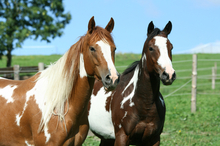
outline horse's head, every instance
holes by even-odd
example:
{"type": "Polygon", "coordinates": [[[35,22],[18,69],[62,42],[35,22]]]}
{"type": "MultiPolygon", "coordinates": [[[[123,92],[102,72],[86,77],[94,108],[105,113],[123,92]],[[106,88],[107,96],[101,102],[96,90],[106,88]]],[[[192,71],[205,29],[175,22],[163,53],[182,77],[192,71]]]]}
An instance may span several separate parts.
{"type": "Polygon", "coordinates": [[[116,47],[110,33],[111,33],[114,27],[114,21],[112,17],[105,29],[104,29],[95,25],[94,17],[92,17],[89,22],[87,34],[85,36],[86,42],[85,40],[83,53],[85,65],[85,69],[88,76],[93,76],[98,79],[101,80],[106,90],[112,90],[115,88],[119,81],[120,76],[116,69],[114,64],[116,47]]]}
{"type": "Polygon", "coordinates": [[[146,41],[145,42],[144,49],[142,55],[143,56],[142,59],[144,59],[144,57],[147,61],[147,67],[149,72],[154,72],[159,75],[159,76],[161,80],[164,85],[171,85],[174,80],[176,79],[176,75],[175,71],[172,66],[172,51],[173,47],[171,43],[168,38],[169,33],[170,34],[172,27],[172,23],[169,21],[163,30],[161,32],[158,28],[154,28],[154,25],[152,21],[151,21],[148,26],[148,30],[147,35],[148,37],[146,41]]]}

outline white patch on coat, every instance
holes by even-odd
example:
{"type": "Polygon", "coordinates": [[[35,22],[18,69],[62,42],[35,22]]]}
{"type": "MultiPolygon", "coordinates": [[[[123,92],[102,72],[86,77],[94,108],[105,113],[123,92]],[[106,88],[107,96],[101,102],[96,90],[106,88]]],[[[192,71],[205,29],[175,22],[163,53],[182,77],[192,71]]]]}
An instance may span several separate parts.
{"type": "Polygon", "coordinates": [[[119,108],[123,109],[124,107],[124,103],[129,100],[130,100],[130,104],[129,105],[131,108],[134,104],[134,102],[132,102],[132,99],[134,95],[138,79],[139,66],[137,66],[134,72],[133,76],[130,80],[126,87],[125,88],[122,93],[123,94],[130,85],[133,84],[133,89],[131,93],[126,97],[125,96],[121,102],[121,107],[119,108]]]}
{"type": "Polygon", "coordinates": [[[6,104],[7,103],[13,103],[14,102],[14,98],[13,100],[12,96],[14,92],[14,90],[18,87],[15,85],[8,85],[3,88],[0,88],[0,96],[1,96],[7,100],[6,104]]]}
{"type": "Polygon", "coordinates": [[[51,135],[48,131],[48,127],[46,125],[44,128],[44,134],[46,138],[46,140],[45,144],[48,142],[51,136],[51,135]]]}
{"type": "Polygon", "coordinates": [[[82,78],[87,76],[86,69],[85,71],[84,60],[83,55],[84,54],[80,53],[80,77],[82,78]]]}
{"type": "Polygon", "coordinates": [[[111,75],[110,77],[112,80],[114,85],[115,80],[118,79],[117,71],[114,64],[112,60],[111,47],[111,46],[104,41],[102,40],[99,41],[95,44],[98,44],[101,48],[101,50],[105,59],[107,63],[108,67],[109,70],[111,75]]]}
{"type": "MultiPolygon", "coordinates": [[[[27,103],[30,97],[33,96],[34,96],[35,101],[39,108],[41,112],[44,110],[45,104],[44,96],[46,91],[42,89],[46,89],[45,88],[48,84],[47,79],[43,78],[39,80],[38,80],[33,88],[26,93],[26,102],[21,115],[23,115],[23,113],[27,105],[27,103]]],[[[45,143],[47,143],[49,140],[51,136],[51,135],[48,131],[48,127],[46,124],[43,129],[45,137],[46,137],[46,139],[45,143]]],[[[19,121],[20,123],[20,118],[22,117],[17,114],[16,117],[17,126],[19,121]]]]}
{"type": "Polygon", "coordinates": [[[35,146],[30,144],[29,144],[27,140],[25,140],[25,144],[28,146],[35,146]]]}
{"type": "Polygon", "coordinates": [[[17,126],[20,126],[20,120],[22,116],[21,116],[18,114],[16,114],[16,122],[17,126]]]}
{"type": "Polygon", "coordinates": [[[168,39],[164,37],[159,36],[155,36],[157,37],[154,37],[155,41],[155,45],[159,48],[160,54],[160,55],[157,62],[158,62],[158,63],[161,67],[165,69],[165,71],[169,74],[169,78],[171,79],[174,72],[174,70],[172,66],[172,63],[168,55],[167,46],[167,41],[168,39]]]}
{"type": "Polygon", "coordinates": [[[1,77],[0,78],[0,79],[4,80],[8,80],[8,79],[1,77]]]}
{"type": "Polygon", "coordinates": [[[145,52],[142,58],[142,68],[144,68],[144,62],[145,64],[147,57],[146,59],[146,55],[145,52]]]}
{"type": "Polygon", "coordinates": [[[160,95],[159,94],[159,98],[163,106],[165,105],[164,101],[160,95]]]}
{"type": "Polygon", "coordinates": [[[127,111],[125,111],[125,113],[121,120],[122,123],[125,117],[126,119],[127,113],[127,111]]]}
{"type": "Polygon", "coordinates": [[[97,93],[97,95],[92,94],[91,98],[91,102],[88,119],[89,119],[89,125],[91,130],[102,136],[107,139],[115,139],[114,128],[112,121],[111,110],[108,112],[105,107],[106,107],[106,102],[107,98],[111,95],[112,92],[107,92],[109,93],[105,94],[106,92],[103,86],[97,93]]]}
{"type": "Polygon", "coordinates": [[[33,90],[29,90],[26,94],[26,99],[23,109],[24,110],[20,113],[22,114],[16,114],[16,120],[17,126],[20,126],[20,120],[24,113],[27,106],[27,102],[29,101],[30,97],[34,95],[34,94],[33,90]]]}

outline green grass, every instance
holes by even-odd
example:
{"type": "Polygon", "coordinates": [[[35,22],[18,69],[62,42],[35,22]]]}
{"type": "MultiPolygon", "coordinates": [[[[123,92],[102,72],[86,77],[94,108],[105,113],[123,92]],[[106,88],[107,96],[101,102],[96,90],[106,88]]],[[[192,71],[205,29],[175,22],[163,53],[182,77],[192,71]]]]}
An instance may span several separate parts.
{"type": "MultiPolygon", "coordinates": [[[[161,136],[161,146],[206,146],[213,145],[215,146],[220,145],[220,79],[216,79],[216,87],[213,91],[211,88],[211,79],[205,79],[208,77],[203,75],[211,75],[211,69],[214,65],[214,61],[218,63],[218,72],[220,72],[220,61],[201,60],[204,59],[216,59],[220,60],[220,54],[198,54],[198,68],[197,91],[197,110],[195,113],[191,113],[191,82],[190,82],[180,89],[179,88],[191,79],[192,59],[192,55],[173,55],[173,66],[176,71],[177,75],[177,79],[171,86],[167,86],[161,85],[161,92],[165,98],[166,108],[167,107],[165,124],[163,132],[161,136]],[[179,89],[178,91],[167,97],[165,97],[177,89],[179,89]],[[178,62],[184,60],[190,60],[187,62],[178,62]]],[[[13,60],[12,65],[17,64],[21,66],[36,66],[39,62],[43,62],[48,65],[52,62],[55,62],[61,55],[52,55],[50,56],[13,56],[13,60]]],[[[121,73],[129,64],[136,60],[139,60],[141,56],[140,54],[116,54],[116,60],[115,58],[116,66],[117,70],[121,73]]],[[[100,143],[96,137],[88,137],[83,145],[84,146],[96,146],[100,143]]],[[[5,67],[6,62],[6,58],[3,58],[3,60],[0,60],[0,67],[5,67]]]]}
{"type": "MultiPolygon", "coordinates": [[[[34,55],[32,56],[14,56],[12,57],[12,61],[11,66],[15,65],[26,66],[37,66],[39,62],[43,62],[44,64],[49,65],[54,62],[58,60],[61,56],[62,55],[51,55],[47,56],[39,55],[34,55]]],[[[6,58],[4,55],[2,60],[0,60],[0,68],[5,68],[6,66],[6,58]]]]}
{"type": "MultiPolygon", "coordinates": [[[[161,145],[164,146],[170,145],[171,146],[179,145],[184,146],[199,146],[220,145],[220,83],[219,79],[216,80],[216,86],[215,90],[211,89],[211,79],[207,79],[208,76],[203,75],[211,75],[212,73],[211,69],[216,61],[204,60],[202,59],[216,59],[220,60],[220,54],[198,54],[197,89],[197,110],[195,113],[191,113],[191,81],[188,84],[172,95],[165,98],[166,108],[167,108],[165,124],[162,136],[161,137],[161,145]]],[[[173,55],[173,64],[174,68],[177,72],[177,80],[170,86],[161,86],[161,93],[165,96],[174,91],[178,89],[182,85],[189,81],[192,78],[183,79],[183,77],[191,77],[192,73],[192,61],[180,63],[175,63],[176,62],[182,60],[192,60],[192,55],[173,55]],[[189,71],[181,72],[181,70],[191,70],[189,71]]],[[[218,65],[220,64],[220,61],[217,61],[218,65]]],[[[218,71],[219,73],[219,66],[218,71]]]]}
{"type": "Polygon", "coordinates": [[[167,109],[166,116],[166,120],[164,129],[161,141],[163,143],[160,145],[182,145],[180,146],[197,145],[201,146],[204,145],[220,145],[220,127],[219,123],[220,119],[220,107],[219,96],[213,96],[201,95],[197,95],[197,109],[196,113],[191,113],[190,110],[191,101],[190,103],[191,96],[182,96],[174,97],[176,96],[169,97],[165,100],[167,109]]]}

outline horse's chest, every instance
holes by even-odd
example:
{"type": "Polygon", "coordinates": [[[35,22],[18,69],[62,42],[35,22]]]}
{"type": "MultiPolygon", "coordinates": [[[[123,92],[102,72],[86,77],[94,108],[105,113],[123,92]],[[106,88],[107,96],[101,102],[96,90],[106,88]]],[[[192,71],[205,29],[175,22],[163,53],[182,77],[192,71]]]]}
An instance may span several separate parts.
{"type": "Polygon", "coordinates": [[[135,127],[132,132],[132,135],[135,137],[140,137],[141,139],[145,139],[152,136],[156,134],[157,135],[161,133],[163,126],[164,120],[165,119],[161,118],[160,113],[158,113],[156,109],[151,109],[153,110],[150,110],[145,113],[145,112],[138,116],[140,120],[141,121],[136,121],[136,125],[133,127],[135,127]]]}
{"type": "Polygon", "coordinates": [[[151,140],[151,138],[156,136],[159,135],[160,135],[162,126],[162,124],[153,122],[154,121],[147,123],[143,121],[142,121],[137,124],[132,132],[130,137],[131,143],[137,144],[138,143],[142,143],[142,142],[151,140]]]}
{"type": "Polygon", "coordinates": [[[107,139],[111,138],[111,139],[115,138],[113,122],[112,123],[112,118],[111,111],[107,110],[106,103],[107,99],[110,97],[111,93],[111,92],[104,94],[105,92],[104,88],[101,88],[96,95],[92,94],[90,102],[91,101],[88,118],[89,120],[90,129],[94,132],[102,136],[107,139]]]}

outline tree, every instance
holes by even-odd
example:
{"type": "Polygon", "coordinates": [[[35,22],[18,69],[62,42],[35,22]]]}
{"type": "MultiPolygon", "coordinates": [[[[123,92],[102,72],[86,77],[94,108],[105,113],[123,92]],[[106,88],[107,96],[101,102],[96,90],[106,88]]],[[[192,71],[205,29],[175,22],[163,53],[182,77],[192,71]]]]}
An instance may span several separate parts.
{"type": "Polygon", "coordinates": [[[12,55],[11,53],[15,47],[21,47],[23,41],[28,38],[34,38],[35,40],[40,37],[41,40],[49,42],[53,39],[58,36],[60,37],[63,34],[62,29],[70,22],[71,18],[70,13],[64,13],[64,8],[62,0],[1,0],[0,3],[0,60],[2,55],[6,55],[7,59],[7,67],[11,66],[12,55]]]}

